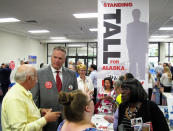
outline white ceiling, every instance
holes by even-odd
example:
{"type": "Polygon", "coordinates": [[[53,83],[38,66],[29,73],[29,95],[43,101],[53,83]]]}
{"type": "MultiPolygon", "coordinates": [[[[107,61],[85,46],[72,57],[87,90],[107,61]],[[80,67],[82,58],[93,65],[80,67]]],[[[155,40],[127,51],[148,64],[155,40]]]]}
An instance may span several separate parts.
{"type": "MultiPolygon", "coordinates": [[[[97,0],[0,0],[0,18],[5,17],[14,17],[22,21],[21,22],[15,23],[6,23],[0,24],[0,30],[2,30],[38,39],[42,41],[49,39],[50,36],[65,36],[71,39],[97,39],[97,34],[95,31],[94,33],[89,31],[89,28],[97,27],[97,19],[75,19],[72,14],[75,13],[97,12],[97,0]],[[33,29],[47,29],[51,32],[47,34],[31,35],[27,31],[33,29]],[[35,20],[38,23],[29,23],[25,21],[35,20]]],[[[173,20],[168,19],[173,16],[173,0],[149,0],[150,4],[150,15],[149,13],[150,19],[149,30],[150,34],[169,34],[173,37],[173,31],[158,31],[159,28],[164,25],[173,27],[173,20]]]]}

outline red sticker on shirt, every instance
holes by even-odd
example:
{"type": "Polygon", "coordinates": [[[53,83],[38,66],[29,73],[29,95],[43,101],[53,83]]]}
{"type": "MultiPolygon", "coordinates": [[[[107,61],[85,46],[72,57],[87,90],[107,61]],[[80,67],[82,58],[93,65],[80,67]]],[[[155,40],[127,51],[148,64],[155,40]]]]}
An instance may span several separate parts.
{"type": "Polygon", "coordinates": [[[48,89],[51,89],[52,87],[52,82],[48,81],[45,83],[45,87],[48,89]]]}
{"type": "Polygon", "coordinates": [[[15,62],[13,61],[11,61],[9,65],[9,67],[12,71],[15,67],[15,62]]]}

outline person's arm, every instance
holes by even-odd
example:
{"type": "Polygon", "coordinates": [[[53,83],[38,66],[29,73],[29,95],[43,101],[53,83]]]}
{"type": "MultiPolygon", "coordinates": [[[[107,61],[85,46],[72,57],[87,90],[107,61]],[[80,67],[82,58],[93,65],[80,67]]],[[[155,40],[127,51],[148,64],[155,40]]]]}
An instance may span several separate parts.
{"type": "Polygon", "coordinates": [[[114,116],[112,115],[108,115],[104,116],[104,119],[110,123],[113,123],[114,121],[114,116]]]}
{"type": "Polygon", "coordinates": [[[119,109],[118,107],[114,115],[114,121],[113,125],[114,131],[117,131],[118,123],[118,117],[119,113],[119,109]]]}
{"type": "Polygon", "coordinates": [[[74,86],[73,90],[77,90],[78,89],[77,78],[75,73],[73,73],[74,83],[73,84],[73,88],[74,86]]]}
{"type": "Polygon", "coordinates": [[[18,130],[25,131],[38,131],[42,129],[42,127],[46,125],[46,119],[43,117],[40,118],[39,110],[35,109],[33,109],[33,114],[28,114],[28,108],[26,104],[22,101],[17,99],[12,99],[14,100],[8,100],[8,101],[5,105],[4,103],[4,108],[8,119],[8,123],[12,131],[20,131],[18,130]],[[35,115],[35,120],[29,119],[29,117],[27,117],[31,115],[35,115]],[[38,120],[37,118],[38,116],[38,120]],[[33,122],[30,122],[31,121],[33,122]]]}
{"type": "Polygon", "coordinates": [[[97,97],[99,100],[103,100],[104,98],[104,94],[100,92],[99,92],[97,97]]]}
{"type": "Polygon", "coordinates": [[[156,103],[150,101],[149,104],[149,110],[152,124],[153,128],[154,131],[169,131],[169,128],[166,120],[162,112],[157,105],[158,104],[154,104],[156,103]]]}

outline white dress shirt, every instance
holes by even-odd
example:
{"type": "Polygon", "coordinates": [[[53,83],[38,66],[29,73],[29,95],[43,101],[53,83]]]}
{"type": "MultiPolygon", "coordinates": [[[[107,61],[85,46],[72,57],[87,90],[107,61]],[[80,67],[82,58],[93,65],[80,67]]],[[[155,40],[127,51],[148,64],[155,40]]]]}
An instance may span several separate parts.
{"type": "MultiPolygon", "coordinates": [[[[89,91],[94,90],[94,87],[90,78],[91,77],[85,76],[85,81],[89,91]]],[[[80,75],[77,79],[78,85],[78,89],[79,89],[85,92],[84,82],[80,77],[80,75]]]]}
{"type": "Polygon", "coordinates": [[[59,71],[59,76],[61,80],[62,83],[63,81],[62,72],[62,68],[61,66],[60,70],[59,70],[54,69],[51,65],[51,69],[55,80],[56,81],[57,70],[58,71],[59,71]]]}
{"type": "Polygon", "coordinates": [[[94,88],[97,88],[97,71],[95,70],[91,72],[89,76],[91,78],[94,88]]]}

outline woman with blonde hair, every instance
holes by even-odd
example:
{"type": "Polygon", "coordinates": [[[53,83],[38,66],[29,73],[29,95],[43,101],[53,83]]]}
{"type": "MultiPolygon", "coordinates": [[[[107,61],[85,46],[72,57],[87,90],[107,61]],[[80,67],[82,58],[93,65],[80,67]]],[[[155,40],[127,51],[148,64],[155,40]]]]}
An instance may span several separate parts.
{"type": "Polygon", "coordinates": [[[65,120],[61,123],[60,124],[57,130],[58,131],[100,131],[96,129],[93,123],[91,123],[91,119],[94,112],[94,103],[93,101],[88,94],[85,93],[80,90],[76,90],[68,93],[66,92],[60,92],[59,97],[59,104],[60,102],[63,106],[63,113],[65,120]]]}
{"type": "Polygon", "coordinates": [[[90,77],[86,76],[86,65],[82,64],[78,65],[77,67],[79,75],[79,77],[77,79],[78,85],[78,89],[79,89],[85,92],[93,92],[94,90],[94,86],[93,85],[90,77]]]}
{"type": "Polygon", "coordinates": [[[167,66],[163,68],[163,73],[160,79],[161,88],[162,87],[163,87],[163,91],[166,92],[171,92],[172,86],[172,75],[170,71],[169,66],[168,68],[167,66]]]}

